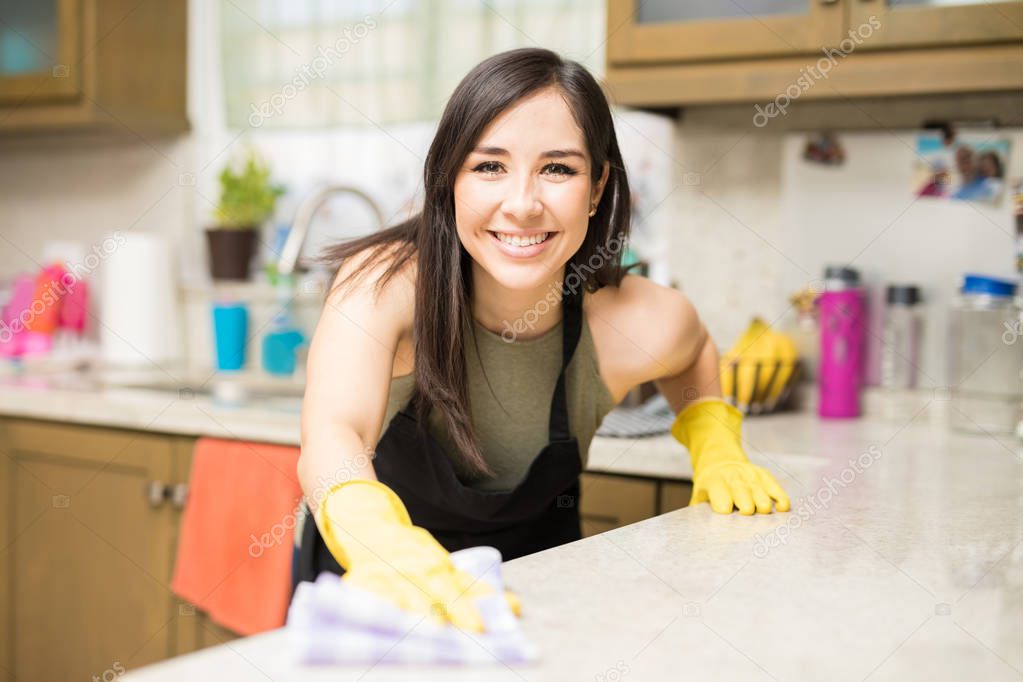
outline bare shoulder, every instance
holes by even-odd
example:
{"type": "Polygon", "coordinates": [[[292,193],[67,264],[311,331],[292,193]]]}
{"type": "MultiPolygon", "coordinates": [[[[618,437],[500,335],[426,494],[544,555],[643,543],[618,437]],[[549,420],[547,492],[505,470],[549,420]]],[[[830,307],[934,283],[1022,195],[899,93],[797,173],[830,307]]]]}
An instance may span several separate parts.
{"type": "Polygon", "coordinates": [[[383,252],[380,259],[373,260],[371,252],[363,251],[346,258],[334,280],[335,284],[327,296],[310,343],[306,365],[306,383],[302,412],[303,443],[316,442],[328,444],[336,441],[339,424],[351,429],[363,443],[376,443],[381,431],[403,331],[411,318],[412,292],[407,273],[403,268],[387,281],[380,278],[395,261],[383,252]],[[353,274],[359,276],[346,282],[345,278],[353,274]]]}
{"type": "Polygon", "coordinates": [[[396,258],[397,244],[385,245],[375,262],[371,262],[375,248],[366,249],[349,257],[341,266],[335,276],[326,303],[332,307],[356,302],[372,306],[403,332],[411,328],[416,268],[416,259],[414,255],[395,272],[385,283],[381,281],[396,258]]]}
{"type": "Polygon", "coordinates": [[[585,297],[584,309],[597,352],[601,375],[613,395],[619,399],[636,385],[662,377],[676,374],[688,367],[705,340],[706,332],[693,305],[685,294],[673,288],[663,286],[643,277],[627,274],[617,287],[605,287],[585,297]]]}

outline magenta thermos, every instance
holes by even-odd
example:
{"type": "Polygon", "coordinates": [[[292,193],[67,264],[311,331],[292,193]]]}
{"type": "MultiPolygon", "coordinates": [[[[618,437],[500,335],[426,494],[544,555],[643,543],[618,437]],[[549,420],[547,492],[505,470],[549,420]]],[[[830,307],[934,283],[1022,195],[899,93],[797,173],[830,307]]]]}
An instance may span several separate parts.
{"type": "Polygon", "coordinates": [[[819,397],[818,412],[820,417],[837,418],[859,417],[860,413],[860,396],[863,372],[865,337],[865,291],[859,287],[859,275],[855,269],[844,267],[827,267],[825,279],[825,290],[819,295],[820,354],[818,380],[819,397]]]}

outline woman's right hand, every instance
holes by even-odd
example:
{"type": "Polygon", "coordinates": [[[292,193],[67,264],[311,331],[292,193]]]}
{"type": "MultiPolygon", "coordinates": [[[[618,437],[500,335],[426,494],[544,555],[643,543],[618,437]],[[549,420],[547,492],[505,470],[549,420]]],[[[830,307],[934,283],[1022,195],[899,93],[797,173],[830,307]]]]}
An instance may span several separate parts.
{"type": "MultiPolygon", "coordinates": [[[[315,518],[328,549],[346,571],[342,579],[384,598],[407,611],[428,616],[440,623],[449,623],[468,631],[483,632],[484,625],[475,600],[493,594],[493,589],[485,582],[454,566],[449,553],[426,529],[414,526],[400,498],[387,486],[375,480],[356,479],[334,487],[318,507],[315,518]]],[[[519,599],[507,591],[505,596],[514,614],[520,615],[519,599]]]]}

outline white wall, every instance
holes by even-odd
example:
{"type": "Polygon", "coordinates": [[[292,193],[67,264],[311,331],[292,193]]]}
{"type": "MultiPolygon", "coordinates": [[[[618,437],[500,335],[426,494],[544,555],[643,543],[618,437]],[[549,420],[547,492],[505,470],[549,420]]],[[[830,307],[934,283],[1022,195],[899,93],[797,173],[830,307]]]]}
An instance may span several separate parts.
{"type": "MultiPolygon", "coordinates": [[[[923,288],[925,324],[920,366],[922,383],[931,386],[945,385],[947,307],[964,272],[979,272],[1015,278],[1015,228],[1010,198],[1007,191],[997,207],[971,202],[916,199],[912,191],[915,131],[857,133],[846,135],[847,162],[837,170],[804,163],[801,159],[803,136],[788,135],[782,150],[783,178],[782,204],[784,249],[791,258],[816,275],[825,262],[854,261],[871,290],[871,325],[878,332],[868,337],[869,376],[879,377],[880,328],[883,318],[884,286],[891,282],[920,284],[923,288]]],[[[1020,158],[1023,131],[1015,129],[997,134],[1011,139],[1009,175],[1019,176],[1023,167],[1020,158]]],[[[790,268],[783,283],[787,291],[800,285],[804,281],[790,268]]]]}
{"type": "MultiPolygon", "coordinates": [[[[675,152],[677,175],[696,173],[699,185],[680,182],[666,205],[673,214],[674,228],[671,233],[671,270],[699,310],[719,348],[729,348],[755,313],[781,328],[795,318],[787,296],[822,276],[825,264],[850,262],[859,269],[872,294],[868,376],[876,381],[879,369],[879,342],[884,284],[891,282],[920,284],[925,298],[925,334],[921,360],[921,385],[937,386],[945,384],[945,309],[962,273],[972,271],[1015,277],[1015,228],[1008,191],[997,208],[967,203],[915,199],[911,190],[915,130],[897,129],[839,134],[847,154],[845,165],[830,168],[802,161],[805,133],[757,130],[751,126],[719,125],[713,109],[688,117],[679,124],[675,152]]],[[[1023,175],[1023,131],[1017,128],[998,132],[1012,143],[1007,176],[1023,175]]]]}
{"type": "Polygon", "coordinates": [[[190,225],[194,199],[192,188],[179,182],[179,175],[194,166],[191,160],[193,149],[190,138],[166,139],[109,138],[99,139],[67,136],[0,141],[0,276],[36,270],[43,255],[44,242],[53,239],[82,241],[90,248],[101,243],[104,235],[117,231],[134,230],[163,233],[179,243],[190,225]]]}

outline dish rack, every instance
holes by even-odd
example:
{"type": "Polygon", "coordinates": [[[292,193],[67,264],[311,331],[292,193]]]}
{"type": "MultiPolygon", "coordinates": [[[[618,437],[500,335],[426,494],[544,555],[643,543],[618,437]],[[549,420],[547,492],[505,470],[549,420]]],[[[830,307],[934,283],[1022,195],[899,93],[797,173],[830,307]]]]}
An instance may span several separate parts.
{"type": "Polygon", "coordinates": [[[724,400],[739,409],[744,415],[761,415],[780,411],[786,407],[794,389],[800,380],[802,361],[798,359],[793,362],[779,361],[773,362],[755,361],[751,362],[733,361],[728,363],[722,362],[722,372],[732,370],[732,394],[723,396],[724,400]],[[740,364],[753,367],[752,379],[754,390],[749,403],[741,406],[738,401],[738,370],[740,364]],[[792,371],[776,398],[772,401],[768,400],[778,381],[781,369],[788,365],[792,365],[792,371]],[[759,389],[760,377],[764,372],[771,372],[768,381],[763,389],[759,389]]]}

